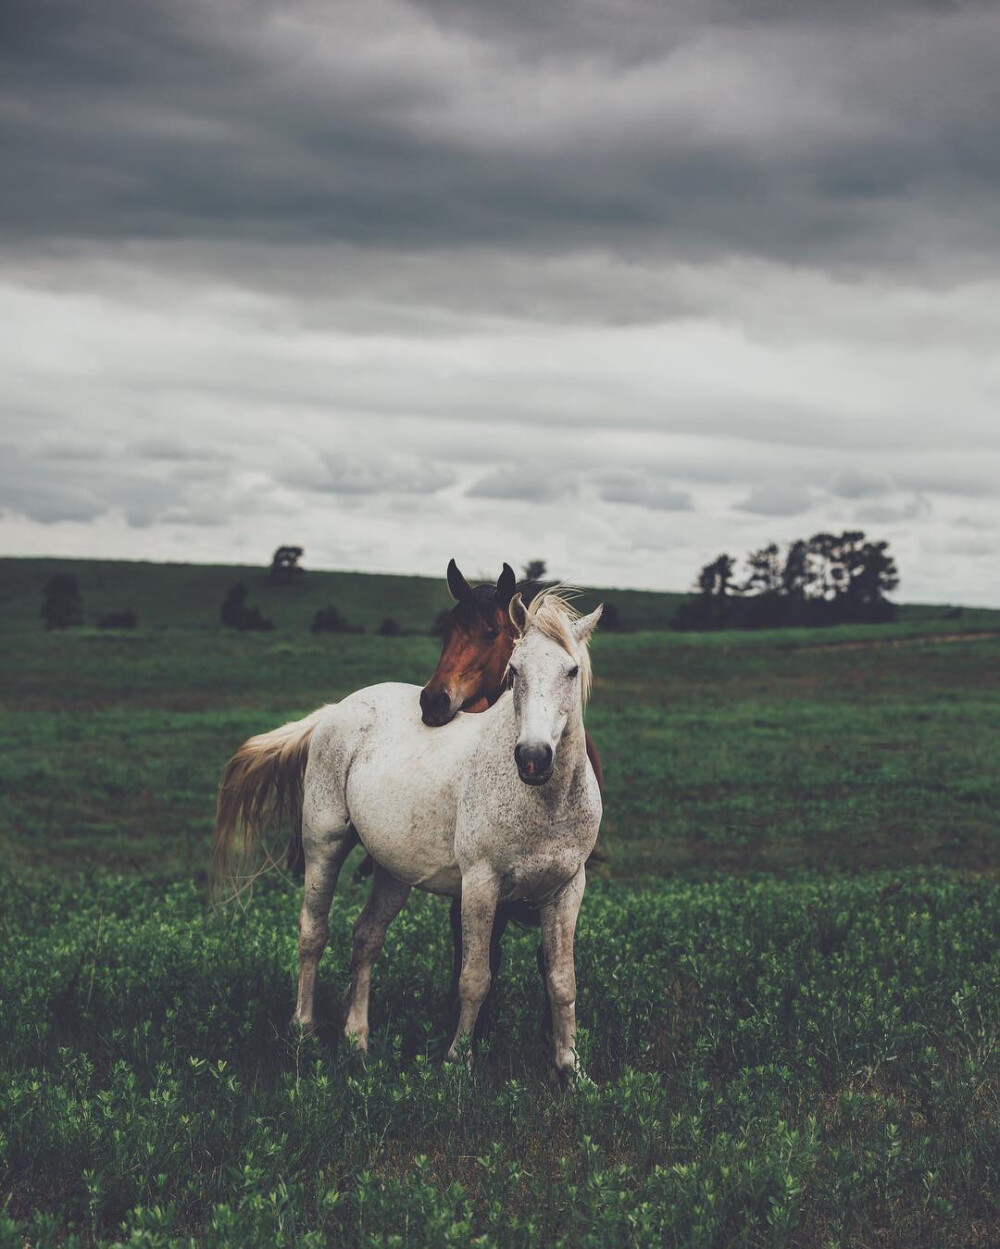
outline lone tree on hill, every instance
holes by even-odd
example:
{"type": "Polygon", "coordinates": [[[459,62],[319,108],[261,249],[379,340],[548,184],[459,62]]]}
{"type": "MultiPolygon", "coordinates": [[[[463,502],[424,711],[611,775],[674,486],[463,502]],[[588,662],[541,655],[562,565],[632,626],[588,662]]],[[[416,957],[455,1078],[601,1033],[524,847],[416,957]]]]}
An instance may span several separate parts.
{"type": "Polygon", "coordinates": [[[220,611],[220,620],[223,625],[239,631],[269,631],[275,629],[272,621],[264,617],[258,608],[247,603],[248,590],[244,583],[239,582],[231,586],[224,598],[220,611]]]}
{"type": "Polygon", "coordinates": [[[274,553],[269,574],[271,580],[279,584],[287,584],[303,574],[305,570],[300,566],[299,561],[304,553],[304,548],[297,546],[279,546],[274,553]]]}
{"type": "Polygon", "coordinates": [[[545,578],[547,571],[547,566],[545,561],[540,559],[534,559],[527,562],[523,567],[524,579],[528,581],[540,581],[545,578]]]}
{"type": "Polygon", "coordinates": [[[48,630],[82,626],[83,622],[82,603],[77,578],[71,574],[55,574],[46,581],[40,615],[48,630]]]}

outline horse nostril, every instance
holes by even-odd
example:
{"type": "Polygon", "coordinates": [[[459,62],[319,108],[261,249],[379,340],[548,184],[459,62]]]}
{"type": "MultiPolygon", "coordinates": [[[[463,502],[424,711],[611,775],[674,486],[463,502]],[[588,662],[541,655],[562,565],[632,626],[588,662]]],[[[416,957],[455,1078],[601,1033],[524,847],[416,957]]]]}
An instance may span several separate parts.
{"type": "Polygon", "coordinates": [[[545,744],[542,748],[542,764],[543,770],[548,770],[552,763],[553,757],[553,751],[551,747],[545,744]]]}
{"type": "Polygon", "coordinates": [[[429,700],[427,689],[425,688],[421,690],[419,697],[419,703],[421,710],[426,712],[428,708],[429,700]]]}
{"type": "Polygon", "coordinates": [[[514,756],[516,765],[520,769],[522,765],[521,756],[521,746],[519,742],[515,747],[514,752],[514,756]]]}

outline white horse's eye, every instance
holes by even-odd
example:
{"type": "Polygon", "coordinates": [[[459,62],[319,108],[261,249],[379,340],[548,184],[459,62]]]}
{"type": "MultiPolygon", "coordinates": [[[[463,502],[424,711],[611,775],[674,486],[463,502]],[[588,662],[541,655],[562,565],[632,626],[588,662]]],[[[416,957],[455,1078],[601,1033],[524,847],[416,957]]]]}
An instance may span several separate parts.
{"type": "Polygon", "coordinates": [[[514,679],[518,676],[518,670],[512,665],[508,665],[508,672],[511,678],[514,679]]]}
{"type": "Polygon", "coordinates": [[[574,666],[568,671],[567,676],[570,679],[575,679],[579,674],[579,666],[574,666]]]}

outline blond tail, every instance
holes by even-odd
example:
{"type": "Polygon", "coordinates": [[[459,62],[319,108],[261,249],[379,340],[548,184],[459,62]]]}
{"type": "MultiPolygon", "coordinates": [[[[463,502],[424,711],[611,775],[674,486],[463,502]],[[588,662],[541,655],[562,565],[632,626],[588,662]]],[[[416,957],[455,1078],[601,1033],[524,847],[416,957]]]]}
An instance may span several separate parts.
{"type": "Polygon", "coordinates": [[[326,708],[321,708],[309,716],[247,740],[226,765],[220,782],[212,849],[212,878],[216,888],[225,881],[235,887],[236,892],[262,870],[275,865],[273,854],[265,845],[261,835],[265,826],[275,827],[285,820],[290,825],[291,839],[288,850],[288,866],[294,870],[301,860],[303,783],[311,736],[326,708]],[[264,861],[255,871],[235,871],[235,863],[248,857],[264,861]]]}

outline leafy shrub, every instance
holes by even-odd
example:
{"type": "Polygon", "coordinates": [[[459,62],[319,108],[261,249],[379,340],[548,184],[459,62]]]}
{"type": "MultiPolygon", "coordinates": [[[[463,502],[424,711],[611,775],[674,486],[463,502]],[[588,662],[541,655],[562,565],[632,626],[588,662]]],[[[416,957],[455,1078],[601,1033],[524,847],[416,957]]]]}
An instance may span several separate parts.
{"type": "Polygon", "coordinates": [[[379,636],[388,637],[397,637],[402,635],[403,631],[398,622],[393,617],[385,617],[380,624],[376,632],[379,636]]]}
{"type": "Polygon", "coordinates": [[[269,631],[275,629],[272,621],[264,617],[258,608],[247,603],[248,591],[244,583],[239,582],[231,586],[224,598],[220,613],[220,620],[223,625],[239,631],[269,631]]]}
{"type": "Polygon", "coordinates": [[[365,631],[363,626],[351,624],[335,605],[316,611],[311,626],[311,632],[320,633],[361,634],[365,631]]]}
{"type": "Polygon", "coordinates": [[[131,609],[106,612],[100,616],[97,623],[99,629],[136,629],[138,621],[136,613],[131,609]]]}

